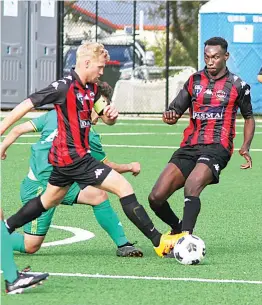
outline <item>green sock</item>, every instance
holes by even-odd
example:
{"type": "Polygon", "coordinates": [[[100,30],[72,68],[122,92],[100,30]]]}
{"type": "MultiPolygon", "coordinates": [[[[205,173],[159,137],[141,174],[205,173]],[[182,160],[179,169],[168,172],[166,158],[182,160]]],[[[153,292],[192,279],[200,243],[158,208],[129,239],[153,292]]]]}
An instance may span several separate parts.
{"type": "Polygon", "coordinates": [[[117,246],[121,246],[127,243],[128,241],[126,237],[121,223],[117,215],[111,206],[109,200],[107,200],[96,206],[93,206],[93,210],[96,218],[101,227],[107,232],[117,246]]]}
{"type": "Polygon", "coordinates": [[[11,241],[10,239],[10,235],[3,221],[1,221],[1,268],[3,271],[5,281],[6,280],[11,283],[15,281],[18,277],[17,272],[17,267],[14,261],[13,252],[11,241]]]}
{"type": "Polygon", "coordinates": [[[11,239],[12,245],[14,251],[18,251],[22,253],[26,253],[24,241],[24,235],[16,232],[14,232],[10,235],[11,239]]]}

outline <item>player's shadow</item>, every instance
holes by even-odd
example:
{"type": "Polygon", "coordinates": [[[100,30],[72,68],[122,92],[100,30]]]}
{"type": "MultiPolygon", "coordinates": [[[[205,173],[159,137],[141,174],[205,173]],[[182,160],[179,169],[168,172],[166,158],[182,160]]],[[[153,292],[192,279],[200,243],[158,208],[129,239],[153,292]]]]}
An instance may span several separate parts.
{"type": "MultiPolygon", "coordinates": [[[[65,256],[69,258],[81,260],[81,259],[86,260],[89,256],[92,260],[96,259],[101,260],[103,257],[105,260],[114,258],[121,259],[117,257],[116,252],[117,248],[113,246],[105,247],[103,249],[103,244],[100,244],[95,247],[86,246],[84,245],[79,247],[79,243],[77,247],[73,247],[61,246],[42,248],[35,253],[31,254],[15,252],[15,256],[22,258],[23,257],[29,257],[30,259],[43,257],[45,259],[54,257],[65,257],[65,256]]],[[[152,259],[163,261],[162,259],[157,256],[152,248],[149,244],[148,246],[139,247],[143,252],[143,261],[148,260],[152,261],[152,259]]],[[[164,264],[168,263],[168,260],[172,263],[174,259],[166,259],[164,264]]]]}
{"type": "MultiPolygon", "coordinates": [[[[56,249],[51,251],[47,248],[38,250],[39,251],[31,255],[41,257],[54,256],[52,255],[59,256],[70,256],[74,257],[78,256],[84,256],[88,255],[93,256],[112,256],[116,251],[117,250],[113,248],[109,250],[107,249],[100,248],[99,251],[95,249],[90,249],[83,247],[73,249],[69,249],[62,246],[60,248],[56,247],[56,249]]],[[[17,253],[15,254],[19,256],[28,255],[30,254],[22,253],[17,253]]]]}

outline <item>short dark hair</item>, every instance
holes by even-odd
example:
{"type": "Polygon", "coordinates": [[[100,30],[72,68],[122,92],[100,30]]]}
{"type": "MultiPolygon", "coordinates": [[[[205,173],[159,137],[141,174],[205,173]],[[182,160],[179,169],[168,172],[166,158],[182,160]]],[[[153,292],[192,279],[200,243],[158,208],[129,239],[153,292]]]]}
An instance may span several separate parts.
{"type": "Polygon", "coordinates": [[[226,52],[227,52],[228,44],[227,42],[224,38],[220,37],[213,37],[211,38],[206,41],[205,40],[204,46],[210,45],[215,46],[220,45],[222,49],[226,52]]]}
{"type": "Polygon", "coordinates": [[[98,84],[98,89],[99,89],[101,94],[110,100],[111,100],[113,93],[113,88],[106,82],[100,81],[99,79],[98,84]]]}

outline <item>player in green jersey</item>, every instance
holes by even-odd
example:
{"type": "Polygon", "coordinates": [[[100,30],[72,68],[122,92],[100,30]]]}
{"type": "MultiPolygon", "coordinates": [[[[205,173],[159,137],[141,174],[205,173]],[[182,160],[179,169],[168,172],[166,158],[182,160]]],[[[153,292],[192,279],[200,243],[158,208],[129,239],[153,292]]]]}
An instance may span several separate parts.
{"type": "MultiPolygon", "coordinates": [[[[53,110],[39,117],[14,127],[2,142],[1,149],[4,153],[10,145],[21,135],[30,132],[41,132],[40,140],[31,146],[30,166],[28,175],[23,181],[21,185],[20,192],[22,203],[25,204],[31,199],[41,194],[45,191],[48,180],[52,170],[52,166],[48,161],[48,153],[57,132],[57,115],[55,110],[53,110]]],[[[101,226],[110,236],[117,246],[117,256],[143,256],[142,251],[129,242],[125,235],[120,221],[117,215],[112,208],[108,199],[106,192],[89,186],[82,191],[75,182],[69,190],[63,201],[63,205],[72,205],[75,203],[92,205],[95,216],[98,222],[101,226]]],[[[55,207],[43,213],[40,217],[24,226],[24,235],[15,232],[11,234],[14,250],[27,253],[34,253],[40,248],[49,229],[55,211],[55,207]]],[[[130,172],[136,175],[140,173],[140,165],[137,161],[127,164],[118,164],[108,160],[102,146],[99,136],[92,127],[89,137],[91,155],[98,160],[107,164],[120,173],[130,172]]],[[[95,122],[99,118],[93,116],[95,122]]]]}
{"type": "Polygon", "coordinates": [[[10,235],[4,223],[4,218],[2,210],[0,208],[1,230],[1,269],[3,270],[3,274],[5,281],[5,290],[7,294],[18,294],[22,293],[26,289],[31,288],[36,286],[48,278],[49,274],[45,273],[35,274],[23,272],[18,272],[16,265],[14,261],[11,239],[10,235]]]}

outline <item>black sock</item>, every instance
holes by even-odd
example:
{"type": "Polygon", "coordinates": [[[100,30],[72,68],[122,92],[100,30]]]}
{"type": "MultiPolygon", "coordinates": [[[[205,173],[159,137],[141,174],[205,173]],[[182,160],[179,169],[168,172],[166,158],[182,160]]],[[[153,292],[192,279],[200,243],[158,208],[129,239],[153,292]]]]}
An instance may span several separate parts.
{"type": "Polygon", "coordinates": [[[180,234],[182,231],[182,219],[177,225],[175,228],[172,228],[171,233],[171,235],[176,234],[180,234]]]}
{"type": "Polygon", "coordinates": [[[16,228],[20,228],[21,227],[25,224],[39,217],[42,213],[46,211],[43,206],[41,201],[40,196],[37,197],[32,199],[19,210],[18,212],[7,219],[6,223],[9,233],[12,233],[16,228]]]}
{"type": "Polygon", "coordinates": [[[185,202],[183,218],[182,223],[182,231],[187,231],[191,234],[193,233],[193,229],[194,229],[197,218],[200,211],[201,205],[201,203],[199,197],[189,196],[185,196],[185,202]]]}
{"type": "Polygon", "coordinates": [[[146,237],[150,239],[154,246],[158,246],[160,241],[161,235],[156,229],[153,224],[151,220],[145,210],[143,206],[139,204],[134,193],[130,195],[121,198],[120,201],[123,209],[126,215],[133,223],[146,237]]]}
{"type": "Polygon", "coordinates": [[[159,218],[167,224],[175,231],[179,229],[181,229],[179,225],[179,219],[170,207],[169,203],[166,200],[162,205],[154,206],[151,207],[152,209],[159,218]]]}

